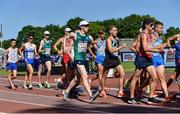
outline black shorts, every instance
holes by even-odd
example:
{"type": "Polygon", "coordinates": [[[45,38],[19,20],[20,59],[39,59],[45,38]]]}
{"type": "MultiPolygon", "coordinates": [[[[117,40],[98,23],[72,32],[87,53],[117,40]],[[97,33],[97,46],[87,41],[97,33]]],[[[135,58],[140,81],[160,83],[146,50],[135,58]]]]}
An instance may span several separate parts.
{"type": "Polygon", "coordinates": [[[48,61],[51,61],[51,57],[48,55],[40,55],[39,62],[40,64],[44,64],[48,61]]]}
{"type": "Polygon", "coordinates": [[[69,67],[72,71],[73,70],[75,69],[75,65],[74,62],[70,61],[69,63],[68,61],[68,69],[69,67]]]}
{"type": "Polygon", "coordinates": [[[176,67],[180,67],[180,58],[175,58],[175,61],[176,67]]]}
{"type": "Polygon", "coordinates": [[[139,56],[137,55],[134,63],[136,67],[136,68],[140,69],[145,68],[149,66],[153,65],[153,64],[152,60],[149,60],[149,59],[142,56],[139,56]]]}
{"type": "Polygon", "coordinates": [[[119,58],[117,57],[118,58],[113,57],[111,58],[107,56],[106,56],[104,60],[104,61],[103,65],[104,69],[116,68],[117,66],[121,64],[119,58]]]}

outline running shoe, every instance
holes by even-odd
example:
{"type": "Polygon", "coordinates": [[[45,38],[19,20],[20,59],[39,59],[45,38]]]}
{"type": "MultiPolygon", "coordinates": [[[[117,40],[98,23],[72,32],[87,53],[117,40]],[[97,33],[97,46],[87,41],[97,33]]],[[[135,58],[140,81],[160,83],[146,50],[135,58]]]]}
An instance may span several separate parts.
{"type": "Polygon", "coordinates": [[[66,101],[70,101],[69,94],[70,93],[66,93],[63,89],[62,93],[64,97],[65,102],[66,101]]]}
{"type": "Polygon", "coordinates": [[[129,98],[128,103],[131,104],[139,104],[139,102],[134,99],[136,98],[129,98]]]}
{"type": "Polygon", "coordinates": [[[38,88],[43,89],[44,88],[42,84],[40,82],[37,86],[38,88]]]}
{"type": "Polygon", "coordinates": [[[32,84],[29,84],[28,88],[31,90],[32,88],[33,90],[33,88],[32,84]]]}
{"type": "Polygon", "coordinates": [[[45,87],[49,89],[51,88],[51,85],[47,82],[45,82],[44,84],[44,88],[45,87]]]}
{"type": "Polygon", "coordinates": [[[28,89],[27,85],[25,83],[23,86],[24,89],[28,89]]]}
{"type": "Polygon", "coordinates": [[[95,101],[99,94],[99,91],[97,91],[92,95],[90,97],[90,101],[91,103],[95,101]]]}

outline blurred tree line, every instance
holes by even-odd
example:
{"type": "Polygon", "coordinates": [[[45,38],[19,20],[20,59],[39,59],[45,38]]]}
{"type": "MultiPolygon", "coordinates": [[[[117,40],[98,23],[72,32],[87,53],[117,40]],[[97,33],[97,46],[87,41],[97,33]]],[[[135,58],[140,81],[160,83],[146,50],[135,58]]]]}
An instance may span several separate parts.
{"type": "MultiPolygon", "coordinates": [[[[103,29],[106,33],[106,38],[108,35],[108,28],[110,25],[114,25],[117,26],[118,30],[118,37],[121,38],[135,38],[139,32],[139,30],[141,27],[141,25],[142,21],[148,18],[150,18],[154,20],[154,22],[158,20],[153,17],[149,15],[145,15],[141,16],[141,15],[132,14],[132,15],[126,17],[122,19],[122,18],[104,20],[102,21],[96,21],[90,22],[89,34],[93,36],[94,39],[98,38],[98,31],[99,29],[103,29]]],[[[19,31],[17,38],[17,47],[20,47],[22,44],[23,43],[27,41],[27,36],[30,32],[34,34],[36,38],[35,38],[34,42],[37,46],[38,48],[40,42],[43,37],[43,33],[46,29],[47,30],[50,32],[50,36],[53,44],[61,37],[64,36],[64,30],[66,27],[70,27],[73,31],[79,29],[79,22],[84,19],[78,17],[77,17],[70,19],[64,26],[49,24],[51,25],[46,25],[45,27],[41,27],[37,26],[35,27],[31,25],[24,26],[21,31],[19,31]]],[[[165,35],[166,38],[180,32],[180,28],[170,27],[169,27],[164,35],[165,35]]],[[[5,49],[9,47],[9,40],[5,40],[4,42],[3,40],[3,48],[5,48],[5,49]]]]}

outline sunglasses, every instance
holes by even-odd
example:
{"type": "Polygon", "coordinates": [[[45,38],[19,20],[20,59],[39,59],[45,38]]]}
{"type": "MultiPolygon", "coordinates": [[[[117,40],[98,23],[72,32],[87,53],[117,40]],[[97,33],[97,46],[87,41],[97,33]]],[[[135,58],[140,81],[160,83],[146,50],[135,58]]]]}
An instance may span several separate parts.
{"type": "Polygon", "coordinates": [[[151,22],[150,27],[154,27],[154,24],[152,23],[151,22]]]}
{"type": "Polygon", "coordinates": [[[45,34],[43,35],[49,36],[49,34],[45,34]]]}
{"type": "Polygon", "coordinates": [[[85,27],[89,27],[89,25],[82,25],[85,27]]]}
{"type": "Polygon", "coordinates": [[[29,39],[35,39],[33,37],[29,37],[29,39]]]}

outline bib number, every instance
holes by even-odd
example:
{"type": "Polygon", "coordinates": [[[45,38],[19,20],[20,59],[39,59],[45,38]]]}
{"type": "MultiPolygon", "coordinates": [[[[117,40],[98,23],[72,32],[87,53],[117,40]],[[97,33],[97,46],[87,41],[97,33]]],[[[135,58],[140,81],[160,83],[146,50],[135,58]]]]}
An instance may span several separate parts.
{"type": "Polygon", "coordinates": [[[87,50],[87,43],[78,43],[78,52],[86,52],[87,50]]]}
{"type": "Polygon", "coordinates": [[[29,59],[33,59],[34,57],[34,52],[28,52],[28,57],[29,59]]]}

